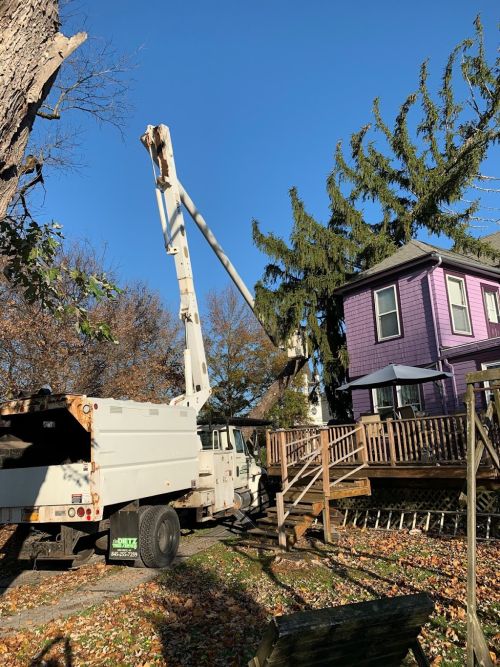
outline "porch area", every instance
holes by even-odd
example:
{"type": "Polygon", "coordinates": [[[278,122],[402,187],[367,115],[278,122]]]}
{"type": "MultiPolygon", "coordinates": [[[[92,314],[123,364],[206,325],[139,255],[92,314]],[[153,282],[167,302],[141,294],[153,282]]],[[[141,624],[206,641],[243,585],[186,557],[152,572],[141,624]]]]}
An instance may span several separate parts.
{"type": "MultiPolygon", "coordinates": [[[[466,444],[467,438],[466,413],[452,415],[380,420],[377,415],[362,417],[357,423],[324,427],[307,427],[268,431],[266,437],[267,466],[269,474],[285,480],[299,471],[303,461],[310,457],[318,465],[322,465],[322,452],[328,452],[328,462],[331,482],[347,475],[350,479],[373,478],[466,478],[466,444]]],[[[499,474],[485,453],[478,468],[478,479],[499,479],[499,474]]]]}

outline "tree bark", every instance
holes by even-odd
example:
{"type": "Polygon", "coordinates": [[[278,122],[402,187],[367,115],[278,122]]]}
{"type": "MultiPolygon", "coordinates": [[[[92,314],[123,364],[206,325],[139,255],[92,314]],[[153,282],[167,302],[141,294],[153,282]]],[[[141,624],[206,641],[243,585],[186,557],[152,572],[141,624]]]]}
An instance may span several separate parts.
{"type": "Polygon", "coordinates": [[[62,63],[87,37],[85,33],[78,33],[69,39],[59,32],[58,0],[3,0],[0,4],[0,220],[4,219],[8,206],[16,191],[25,149],[37,112],[50,90],[62,63]]]}

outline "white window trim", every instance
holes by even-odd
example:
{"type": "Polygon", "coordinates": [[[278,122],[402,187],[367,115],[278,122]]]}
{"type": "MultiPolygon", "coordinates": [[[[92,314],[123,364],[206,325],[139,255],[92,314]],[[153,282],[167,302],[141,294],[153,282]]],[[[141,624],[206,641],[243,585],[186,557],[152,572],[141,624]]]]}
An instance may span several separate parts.
{"type": "Polygon", "coordinates": [[[401,335],[401,325],[399,309],[398,294],[395,283],[373,291],[376,320],[377,340],[380,342],[400,337],[401,335]],[[395,310],[384,313],[381,316],[396,312],[398,327],[398,333],[390,336],[382,337],[381,333],[380,320],[381,314],[380,316],[378,305],[378,293],[385,290],[389,289],[392,288],[394,293],[395,306],[395,310]]]}
{"type": "Polygon", "coordinates": [[[472,335],[472,329],[470,313],[465,279],[460,276],[450,274],[446,274],[446,285],[450,314],[452,329],[452,333],[459,335],[472,335]],[[453,305],[464,308],[467,316],[468,330],[459,330],[455,325],[453,310],[453,305]],[[450,280],[460,282],[463,293],[465,305],[459,304],[453,304],[451,298],[449,287],[450,280]]]}
{"type": "Polygon", "coordinates": [[[498,289],[493,286],[489,286],[483,285],[483,297],[486,319],[489,324],[500,324],[500,302],[498,289]],[[489,319],[489,314],[487,302],[487,293],[495,295],[494,296],[498,318],[498,322],[494,322],[489,319]]]}

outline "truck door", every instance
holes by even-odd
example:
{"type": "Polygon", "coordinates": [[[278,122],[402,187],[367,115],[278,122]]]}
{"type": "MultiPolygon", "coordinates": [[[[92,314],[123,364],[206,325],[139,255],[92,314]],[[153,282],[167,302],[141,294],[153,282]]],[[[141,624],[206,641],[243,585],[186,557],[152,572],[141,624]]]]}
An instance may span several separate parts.
{"type": "Polygon", "coordinates": [[[241,431],[237,429],[233,429],[233,435],[235,450],[235,488],[248,487],[249,477],[250,457],[241,431]]]}

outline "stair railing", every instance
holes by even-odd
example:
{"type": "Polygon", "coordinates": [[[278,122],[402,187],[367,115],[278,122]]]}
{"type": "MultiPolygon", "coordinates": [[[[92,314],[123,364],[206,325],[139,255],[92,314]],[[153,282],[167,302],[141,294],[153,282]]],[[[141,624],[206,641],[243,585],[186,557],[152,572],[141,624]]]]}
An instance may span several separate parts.
{"type": "Polygon", "coordinates": [[[367,466],[365,452],[365,443],[362,437],[360,445],[351,450],[347,449],[348,446],[353,440],[358,441],[357,437],[363,429],[363,425],[360,425],[330,441],[329,429],[321,431],[322,452],[323,491],[324,497],[323,519],[324,537],[326,543],[331,542],[331,523],[329,499],[331,494],[331,489],[335,486],[358,472],[367,466]],[[330,469],[355,456],[359,452],[363,463],[334,480],[330,482],[330,469]],[[334,446],[346,440],[347,448],[346,453],[338,457],[334,456],[334,446]]]}
{"type": "MultiPolygon", "coordinates": [[[[297,442],[287,443],[283,442],[281,449],[282,489],[276,496],[278,531],[278,539],[280,547],[286,548],[286,541],[285,522],[291,512],[300,502],[319,478],[323,476],[323,493],[324,497],[323,522],[325,534],[325,541],[331,541],[330,526],[330,514],[328,501],[331,488],[345,479],[356,473],[367,465],[363,455],[365,448],[364,442],[354,449],[348,451],[340,457],[334,458],[334,446],[344,441],[348,444],[362,430],[363,426],[358,426],[330,441],[328,429],[323,429],[306,440],[308,445],[312,445],[319,440],[319,444],[306,455],[296,458],[292,463],[303,462],[301,467],[292,480],[288,480],[288,448],[297,442]],[[330,468],[356,455],[360,451],[363,463],[336,480],[330,483],[330,468]],[[295,499],[285,506],[285,495],[296,484],[306,477],[310,478],[308,482],[295,499]],[[320,457],[320,463],[314,467],[309,467],[320,457]]],[[[305,440],[301,439],[300,444],[304,445],[305,440]]]]}
{"type": "MultiPolygon", "coordinates": [[[[311,443],[311,452],[300,458],[304,463],[300,469],[290,482],[288,479],[288,465],[287,446],[295,443],[286,443],[282,446],[281,451],[282,485],[282,491],[276,494],[277,517],[278,527],[278,540],[280,547],[286,548],[286,536],[284,523],[290,514],[291,510],[295,507],[322,473],[322,465],[318,465],[309,471],[308,469],[315,460],[321,453],[321,444],[314,445],[319,442],[318,433],[315,433],[306,440],[311,443]],[[300,480],[306,476],[306,470],[308,470],[307,476],[313,474],[312,480],[309,483],[287,510],[285,510],[284,498],[286,493],[300,480]]],[[[301,439],[302,445],[305,441],[301,439]]]]}

